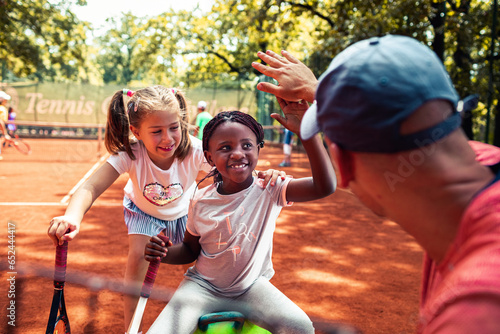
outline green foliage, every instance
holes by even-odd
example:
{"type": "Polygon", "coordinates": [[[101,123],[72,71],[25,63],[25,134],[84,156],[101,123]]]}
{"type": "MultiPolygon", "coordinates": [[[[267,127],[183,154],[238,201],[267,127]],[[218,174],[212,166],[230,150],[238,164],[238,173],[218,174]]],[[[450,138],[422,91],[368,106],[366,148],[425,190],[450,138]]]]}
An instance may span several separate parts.
{"type": "Polygon", "coordinates": [[[100,49],[97,59],[97,65],[101,71],[104,84],[112,83],[121,84],[127,86],[140,72],[140,68],[134,60],[140,45],[141,35],[141,19],[137,18],[129,12],[124,14],[119,23],[112,19],[106,20],[115,26],[107,31],[106,35],[98,38],[100,49]]]}
{"type": "Polygon", "coordinates": [[[369,37],[396,34],[411,36],[430,46],[443,61],[461,97],[476,93],[480,95],[481,104],[474,113],[474,131],[478,139],[482,139],[488,109],[494,115],[497,109],[500,84],[499,76],[498,51],[491,54],[492,45],[498,50],[498,33],[491,29],[493,17],[491,0],[261,0],[214,0],[212,9],[206,13],[197,8],[190,11],[168,11],[153,17],[139,18],[128,12],[118,21],[109,20],[110,29],[90,45],[86,37],[89,32],[88,24],[77,21],[67,4],[78,3],[85,5],[85,1],[34,0],[29,2],[0,0],[0,18],[5,27],[0,33],[2,72],[3,81],[10,74],[25,78],[53,81],[75,81],[85,83],[137,86],[156,84],[181,87],[186,90],[207,87],[231,87],[238,90],[253,89],[256,75],[250,63],[257,60],[256,51],[287,49],[311,67],[317,76],[325,70],[333,57],[350,44],[369,37]]]}
{"type": "MultiPolygon", "coordinates": [[[[203,15],[195,11],[190,13],[186,12],[177,13],[177,20],[173,26],[171,34],[176,42],[182,49],[175,50],[182,58],[182,62],[187,65],[177,74],[183,75],[183,79],[188,87],[195,83],[210,80],[224,81],[229,80],[237,81],[246,80],[254,76],[251,62],[255,57],[257,51],[287,47],[292,42],[297,43],[300,39],[301,27],[291,23],[287,16],[282,13],[280,8],[275,1],[258,1],[254,0],[238,1],[220,1],[216,1],[211,12],[203,15]]],[[[158,19],[166,26],[171,22],[171,15],[161,14],[158,19]]],[[[171,43],[170,39],[162,39],[163,48],[168,48],[167,44],[171,43]]]]}
{"type": "MultiPolygon", "coordinates": [[[[32,79],[54,81],[68,80],[75,81],[81,80],[79,68],[84,62],[83,56],[85,48],[85,25],[79,22],[72,12],[68,10],[68,1],[51,1],[43,0],[21,1],[0,1],[0,18],[2,25],[0,32],[0,57],[2,64],[2,81],[11,74],[10,77],[23,77],[32,79]]],[[[83,5],[86,1],[78,1],[83,5]]]]}

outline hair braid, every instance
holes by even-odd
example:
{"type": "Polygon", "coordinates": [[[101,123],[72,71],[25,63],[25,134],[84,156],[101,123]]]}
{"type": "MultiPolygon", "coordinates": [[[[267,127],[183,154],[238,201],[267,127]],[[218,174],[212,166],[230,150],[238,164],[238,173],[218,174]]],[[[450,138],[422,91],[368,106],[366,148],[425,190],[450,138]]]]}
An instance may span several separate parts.
{"type": "Polygon", "coordinates": [[[130,145],[129,130],[129,119],[124,104],[122,91],[118,91],[113,96],[109,106],[108,111],[105,133],[105,137],[104,144],[109,153],[115,154],[121,151],[126,151],[133,161],[135,158],[130,145]]]}

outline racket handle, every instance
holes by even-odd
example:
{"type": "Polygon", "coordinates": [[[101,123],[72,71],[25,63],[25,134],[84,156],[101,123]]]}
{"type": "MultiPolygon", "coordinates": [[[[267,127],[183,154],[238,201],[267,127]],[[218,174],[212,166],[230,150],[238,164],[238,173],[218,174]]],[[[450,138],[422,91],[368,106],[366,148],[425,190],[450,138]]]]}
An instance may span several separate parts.
{"type": "MultiPolygon", "coordinates": [[[[150,262],[146,276],[144,281],[142,287],[140,295],[142,297],[149,298],[150,295],[153,287],[159,266],[161,262],[160,260],[155,260],[150,262]]],[[[169,240],[170,239],[166,236],[162,235],[157,235],[166,243],[164,244],[168,244],[169,240]]]]}
{"type": "Polygon", "coordinates": [[[54,285],[57,287],[64,286],[65,279],[66,273],[67,258],[68,246],[68,241],[64,241],[63,245],[57,245],[56,250],[55,266],[54,281],[54,285]]]}

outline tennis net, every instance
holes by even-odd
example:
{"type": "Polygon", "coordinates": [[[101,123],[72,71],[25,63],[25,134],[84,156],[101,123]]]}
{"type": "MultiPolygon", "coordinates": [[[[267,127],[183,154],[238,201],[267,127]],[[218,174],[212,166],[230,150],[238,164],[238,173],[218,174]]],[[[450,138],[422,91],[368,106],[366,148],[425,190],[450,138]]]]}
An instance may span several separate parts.
{"type": "Polygon", "coordinates": [[[37,161],[60,162],[83,162],[96,161],[106,153],[103,141],[104,133],[104,125],[92,124],[45,123],[37,122],[23,122],[19,121],[14,123],[16,127],[15,133],[21,141],[29,145],[31,152],[28,154],[23,154],[17,151],[14,145],[4,142],[2,145],[2,155],[5,161],[37,161]]]}
{"type": "MultiPolygon", "coordinates": [[[[12,146],[10,148],[7,142],[2,148],[2,155],[5,161],[14,161],[18,162],[27,161],[68,162],[91,162],[96,161],[107,153],[104,144],[104,131],[105,125],[97,124],[75,123],[39,122],[17,121],[15,122],[10,121],[7,123],[16,124],[15,134],[25,143],[29,145],[31,152],[26,155],[19,152],[12,146]]],[[[267,143],[282,143],[281,139],[283,132],[281,126],[263,126],[267,143]]]]}

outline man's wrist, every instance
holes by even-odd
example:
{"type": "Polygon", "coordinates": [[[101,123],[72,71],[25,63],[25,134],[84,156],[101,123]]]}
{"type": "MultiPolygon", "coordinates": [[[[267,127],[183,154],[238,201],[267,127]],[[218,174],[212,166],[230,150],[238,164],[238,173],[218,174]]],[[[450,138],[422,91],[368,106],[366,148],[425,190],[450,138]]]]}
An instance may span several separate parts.
{"type": "Polygon", "coordinates": [[[318,83],[317,79],[315,82],[308,85],[304,90],[303,100],[304,100],[310,103],[313,103],[315,99],[315,94],[318,83]]]}

